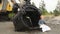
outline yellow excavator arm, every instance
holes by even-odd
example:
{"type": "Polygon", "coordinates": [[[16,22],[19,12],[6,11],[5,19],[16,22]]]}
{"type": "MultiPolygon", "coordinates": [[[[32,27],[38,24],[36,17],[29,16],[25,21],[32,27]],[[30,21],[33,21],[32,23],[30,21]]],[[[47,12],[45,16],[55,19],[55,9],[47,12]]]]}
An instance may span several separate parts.
{"type": "MultiPolygon", "coordinates": [[[[3,7],[3,0],[2,1],[2,3],[0,3],[0,10],[10,11],[12,11],[12,7],[9,2],[5,5],[3,7]]],[[[5,3],[6,3],[6,2],[5,1],[5,3]]],[[[0,11],[0,12],[1,12],[2,11],[0,11]]]]}
{"type": "Polygon", "coordinates": [[[2,10],[2,3],[0,3],[0,10],[2,10]]]}
{"type": "Polygon", "coordinates": [[[10,4],[8,2],[6,9],[8,11],[12,11],[12,8],[10,4]]]}

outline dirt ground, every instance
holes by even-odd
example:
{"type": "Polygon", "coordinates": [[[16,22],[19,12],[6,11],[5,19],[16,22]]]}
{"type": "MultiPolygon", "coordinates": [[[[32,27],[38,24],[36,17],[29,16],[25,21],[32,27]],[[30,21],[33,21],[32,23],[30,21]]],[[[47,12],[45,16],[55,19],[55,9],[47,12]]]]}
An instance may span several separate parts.
{"type": "Polygon", "coordinates": [[[47,25],[51,27],[52,30],[51,31],[43,32],[37,31],[33,31],[27,32],[29,31],[23,32],[16,32],[14,31],[14,27],[12,22],[0,22],[0,34],[60,34],[60,24],[54,24],[48,23],[47,25]]]}

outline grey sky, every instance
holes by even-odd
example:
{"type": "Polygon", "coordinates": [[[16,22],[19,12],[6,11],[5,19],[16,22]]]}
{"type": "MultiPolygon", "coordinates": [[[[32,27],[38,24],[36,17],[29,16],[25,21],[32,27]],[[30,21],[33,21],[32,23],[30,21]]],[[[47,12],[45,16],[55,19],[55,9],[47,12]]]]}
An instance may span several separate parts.
{"type": "MultiPolygon", "coordinates": [[[[45,9],[46,7],[47,11],[53,11],[56,7],[58,0],[44,0],[45,4],[46,4],[45,9]]],[[[38,8],[39,6],[39,2],[40,4],[41,0],[31,0],[32,3],[33,1],[38,8]]]]}

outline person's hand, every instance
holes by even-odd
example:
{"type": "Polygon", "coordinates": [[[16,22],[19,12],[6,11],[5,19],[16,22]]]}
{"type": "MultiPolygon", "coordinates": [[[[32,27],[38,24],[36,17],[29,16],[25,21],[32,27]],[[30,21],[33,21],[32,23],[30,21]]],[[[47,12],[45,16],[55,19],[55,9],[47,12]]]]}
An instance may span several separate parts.
{"type": "Polygon", "coordinates": [[[42,15],[39,17],[42,19],[44,19],[44,16],[42,15]]]}

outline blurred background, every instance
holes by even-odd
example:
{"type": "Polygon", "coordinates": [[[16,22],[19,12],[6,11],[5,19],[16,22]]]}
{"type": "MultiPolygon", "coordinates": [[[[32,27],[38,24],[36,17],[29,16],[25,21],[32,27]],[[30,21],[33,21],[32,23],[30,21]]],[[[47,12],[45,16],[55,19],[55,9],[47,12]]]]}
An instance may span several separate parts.
{"type": "MultiPolygon", "coordinates": [[[[31,4],[35,6],[41,10],[42,11],[42,15],[47,16],[59,16],[60,14],[60,0],[31,0],[31,4]]],[[[11,0],[11,2],[8,0],[0,0],[0,20],[7,20],[11,19],[14,15],[13,9],[12,5],[13,5],[15,1],[13,0],[11,0]],[[2,16],[3,15],[5,16],[2,16]]],[[[20,3],[18,1],[15,2],[20,3]]],[[[23,1],[22,0],[22,2],[23,2],[23,1]]]]}
{"type": "Polygon", "coordinates": [[[60,0],[31,0],[31,4],[35,6],[42,11],[43,12],[41,12],[44,17],[45,22],[46,20],[46,24],[47,24],[53,29],[49,32],[47,32],[43,33],[38,31],[24,32],[16,32],[14,31],[14,27],[12,21],[12,20],[16,13],[14,12],[13,11],[13,6],[15,2],[18,3],[20,3],[20,5],[24,4],[24,1],[22,0],[17,1],[19,0],[0,0],[0,34],[21,34],[19,33],[24,34],[60,34],[60,0]]]}

